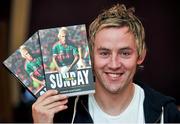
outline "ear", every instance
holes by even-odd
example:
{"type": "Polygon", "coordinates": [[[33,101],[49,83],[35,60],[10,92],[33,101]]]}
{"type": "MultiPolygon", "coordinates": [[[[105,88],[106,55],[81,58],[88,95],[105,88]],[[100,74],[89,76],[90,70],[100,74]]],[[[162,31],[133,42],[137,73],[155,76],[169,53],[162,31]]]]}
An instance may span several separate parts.
{"type": "Polygon", "coordinates": [[[138,58],[137,63],[138,65],[142,64],[143,60],[144,61],[146,54],[146,50],[145,48],[142,52],[142,53],[138,58]]]}

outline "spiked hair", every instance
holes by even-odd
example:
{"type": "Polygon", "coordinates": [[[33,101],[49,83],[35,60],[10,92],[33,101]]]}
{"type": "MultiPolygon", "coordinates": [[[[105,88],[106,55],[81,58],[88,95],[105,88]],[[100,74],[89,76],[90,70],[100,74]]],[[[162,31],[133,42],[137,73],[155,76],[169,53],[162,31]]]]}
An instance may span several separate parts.
{"type": "Polygon", "coordinates": [[[126,6],[123,4],[118,4],[100,14],[98,16],[90,25],[89,30],[89,38],[91,47],[93,48],[94,44],[95,37],[97,33],[101,30],[105,28],[114,27],[122,27],[126,26],[130,29],[128,30],[133,33],[135,37],[136,40],[137,50],[138,55],[141,56],[142,52],[142,51],[146,49],[145,38],[145,33],[144,28],[140,20],[134,15],[135,9],[133,8],[126,9],[126,6]]]}

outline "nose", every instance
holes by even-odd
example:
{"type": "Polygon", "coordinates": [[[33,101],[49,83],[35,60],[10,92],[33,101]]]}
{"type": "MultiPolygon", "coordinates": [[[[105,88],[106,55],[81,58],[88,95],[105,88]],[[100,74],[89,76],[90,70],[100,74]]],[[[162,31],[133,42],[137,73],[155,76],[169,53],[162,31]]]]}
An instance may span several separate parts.
{"type": "Polygon", "coordinates": [[[119,55],[112,55],[112,56],[108,65],[109,68],[115,70],[120,68],[121,66],[121,62],[119,57],[117,56],[119,55]]]}

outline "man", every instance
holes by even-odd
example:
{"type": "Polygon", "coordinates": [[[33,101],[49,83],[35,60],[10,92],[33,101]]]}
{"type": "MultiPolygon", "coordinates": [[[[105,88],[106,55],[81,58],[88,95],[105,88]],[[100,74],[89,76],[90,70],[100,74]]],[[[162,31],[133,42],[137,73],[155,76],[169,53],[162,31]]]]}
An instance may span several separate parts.
{"type": "Polygon", "coordinates": [[[25,70],[27,73],[31,78],[33,82],[32,83],[32,90],[35,90],[36,91],[41,87],[45,85],[44,74],[43,69],[43,65],[40,57],[37,57],[35,58],[31,55],[26,46],[22,45],[19,50],[21,54],[22,57],[26,60],[24,66],[25,70]]]}
{"type": "Polygon", "coordinates": [[[59,29],[59,33],[58,36],[59,40],[58,41],[53,47],[53,63],[54,63],[57,70],[61,72],[66,72],[73,69],[74,67],[75,69],[75,64],[76,64],[79,58],[78,51],[79,50],[75,47],[67,43],[68,41],[68,29],[65,27],[63,27],[59,29]]]}
{"type": "Polygon", "coordinates": [[[137,67],[143,62],[146,54],[145,35],[143,26],[139,19],[133,14],[133,9],[128,9],[123,5],[118,4],[105,11],[96,18],[91,24],[89,30],[90,41],[92,49],[92,54],[95,77],[95,83],[96,93],[85,96],[80,96],[79,99],[69,98],[52,90],[48,91],[43,95],[33,104],[32,109],[34,122],[52,122],[54,121],[66,123],[72,122],[77,123],[145,123],[168,122],[180,122],[180,113],[177,109],[173,99],[165,96],[157,92],[142,84],[136,84],[133,80],[137,67]]]}

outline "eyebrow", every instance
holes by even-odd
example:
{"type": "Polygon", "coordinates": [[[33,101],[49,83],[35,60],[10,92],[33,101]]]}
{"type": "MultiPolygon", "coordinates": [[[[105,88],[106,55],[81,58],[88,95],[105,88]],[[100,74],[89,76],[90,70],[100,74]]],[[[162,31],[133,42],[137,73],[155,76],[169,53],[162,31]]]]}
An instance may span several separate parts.
{"type": "Polygon", "coordinates": [[[99,47],[98,50],[100,50],[109,51],[110,49],[102,47],[99,47]]]}
{"type": "MultiPolygon", "coordinates": [[[[122,47],[124,48],[120,48],[119,51],[130,50],[135,50],[129,47],[122,47]]],[[[101,50],[106,51],[110,51],[110,49],[104,47],[100,47],[99,46],[98,51],[101,50]]]]}
{"type": "Polygon", "coordinates": [[[127,50],[134,50],[132,48],[128,47],[123,47],[125,48],[120,48],[120,51],[127,50]]]}

